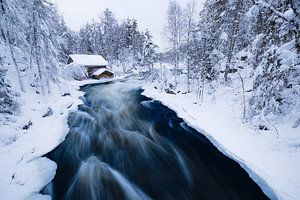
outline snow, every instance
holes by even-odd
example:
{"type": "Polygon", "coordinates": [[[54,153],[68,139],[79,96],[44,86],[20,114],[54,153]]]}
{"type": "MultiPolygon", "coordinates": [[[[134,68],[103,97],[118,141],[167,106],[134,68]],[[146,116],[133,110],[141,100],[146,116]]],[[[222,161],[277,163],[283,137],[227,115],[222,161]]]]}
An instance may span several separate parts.
{"type": "Polygon", "coordinates": [[[58,146],[64,139],[68,132],[67,119],[69,113],[77,109],[77,105],[81,103],[78,97],[83,94],[77,90],[79,85],[84,82],[68,82],[62,80],[64,88],[60,88],[53,86],[51,95],[38,95],[32,91],[28,91],[22,94],[22,103],[20,116],[16,116],[15,120],[11,122],[2,124],[0,127],[0,164],[1,168],[0,173],[0,189],[1,199],[51,199],[49,197],[38,193],[54,178],[57,166],[54,162],[43,156],[58,146]],[[42,117],[50,107],[53,111],[53,115],[46,117],[42,117]],[[30,121],[32,124],[28,129],[24,129],[24,125],[28,125],[30,121]],[[69,95],[62,96],[63,93],[69,93],[69,95]]]}
{"type": "Polygon", "coordinates": [[[73,55],[69,55],[74,62],[75,63],[86,66],[107,66],[108,64],[108,62],[100,55],[93,55],[75,54],[71,54],[73,55]]]}
{"type": "Polygon", "coordinates": [[[74,63],[72,63],[67,65],[63,68],[61,73],[63,78],[69,80],[82,80],[87,78],[88,77],[88,73],[86,68],[85,66],[74,63]]]}
{"type": "Polygon", "coordinates": [[[232,88],[221,88],[217,90],[215,95],[205,95],[203,104],[196,99],[195,94],[168,94],[161,90],[155,89],[153,84],[148,83],[143,85],[144,92],[143,94],[149,97],[160,101],[165,105],[172,109],[191,126],[206,136],[221,152],[235,160],[247,171],[250,177],[254,180],[271,199],[283,199],[287,200],[300,199],[300,173],[299,169],[300,163],[300,150],[299,146],[300,140],[300,128],[291,128],[290,119],[282,119],[282,122],[275,127],[268,131],[262,131],[256,130],[248,123],[243,123],[241,119],[242,111],[239,101],[240,97],[232,88]]]}
{"type": "Polygon", "coordinates": [[[106,68],[102,68],[97,70],[92,74],[96,76],[97,76],[107,71],[108,72],[112,73],[112,74],[114,73],[110,70],[106,68]]]}
{"type": "Polygon", "coordinates": [[[228,39],[228,35],[224,32],[222,32],[220,38],[222,40],[227,41],[228,39]]]}
{"type": "Polygon", "coordinates": [[[258,5],[254,5],[247,11],[246,15],[248,18],[252,18],[256,16],[259,11],[259,9],[258,5]]]}
{"type": "Polygon", "coordinates": [[[263,42],[263,38],[265,37],[265,34],[261,34],[257,35],[253,42],[252,48],[252,52],[253,52],[257,51],[255,50],[258,49],[260,44],[263,42]]]}
{"type": "MultiPolygon", "coordinates": [[[[298,57],[299,55],[295,52],[292,51],[292,50],[295,45],[295,40],[291,40],[293,41],[287,43],[279,48],[279,58],[281,58],[282,65],[284,66],[291,66],[296,68],[297,66],[299,69],[300,65],[298,62],[298,57]]],[[[282,71],[284,70],[282,69],[281,69],[282,71]]],[[[283,68],[282,66],[280,67],[283,68]]]]}
{"type": "Polygon", "coordinates": [[[284,17],[289,20],[293,20],[295,16],[295,13],[294,12],[291,8],[289,9],[284,13],[284,17]]]}
{"type": "Polygon", "coordinates": [[[112,68],[114,72],[123,73],[124,73],[124,68],[122,66],[118,65],[113,65],[112,68]]]}

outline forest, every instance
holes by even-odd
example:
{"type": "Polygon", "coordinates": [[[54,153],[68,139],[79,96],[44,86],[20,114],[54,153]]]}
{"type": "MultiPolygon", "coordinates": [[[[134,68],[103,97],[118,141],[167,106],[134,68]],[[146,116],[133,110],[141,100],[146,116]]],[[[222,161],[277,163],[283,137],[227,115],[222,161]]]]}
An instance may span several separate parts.
{"type": "MultiPolygon", "coordinates": [[[[179,181],[192,181],[193,173],[199,176],[197,180],[202,184],[203,178],[197,167],[189,171],[189,164],[197,163],[206,172],[213,170],[211,175],[222,195],[223,188],[231,195],[231,186],[240,190],[239,183],[232,181],[224,167],[218,163],[221,157],[226,167],[229,162],[245,179],[262,195],[271,199],[299,199],[300,131],[300,0],[212,0],[183,2],[179,0],[170,0],[165,11],[164,28],[160,31],[168,47],[160,47],[150,29],[142,29],[145,22],[129,17],[121,19],[109,8],[104,7],[98,16],[84,25],[77,32],[71,29],[53,0],[0,0],[0,166],[0,192],[4,199],[39,199],[44,195],[52,195],[47,189],[51,190],[57,168],[62,180],[67,173],[70,182],[75,181],[68,198],[76,197],[77,183],[88,178],[94,189],[89,195],[99,195],[107,191],[95,187],[94,176],[84,176],[94,170],[101,181],[103,171],[116,182],[122,194],[132,197],[148,197],[141,188],[126,179],[131,168],[121,172],[113,168],[115,163],[122,170],[125,162],[137,169],[143,168],[137,164],[143,163],[154,172],[165,172],[158,180],[173,180],[174,176],[164,177],[171,171],[182,176],[179,181]],[[115,79],[105,81],[88,79],[80,81],[86,74],[82,68],[71,68],[67,63],[70,54],[102,55],[109,63],[107,67],[113,71],[121,71],[115,79]],[[59,171],[60,163],[78,167],[73,174],[59,171]],[[62,152],[67,152],[70,158],[76,154],[72,163],[57,156],[62,152]],[[146,159],[150,154],[155,162],[160,159],[160,164],[153,165],[146,159]],[[111,158],[108,164],[100,160],[106,156],[111,158]],[[88,159],[76,158],[90,154],[88,159]],[[100,146],[109,153],[104,155],[100,146]],[[218,181],[226,176],[225,183],[218,181]],[[200,157],[193,160],[194,153],[200,157]],[[200,10],[197,3],[203,3],[200,10]],[[118,126],[116,133],[111,130],[118,126]],[[60,152],[51,154],[54,149],[60,152]]],[[[170,193],[175,192],[190,200],[189,192],[181,193],[165,184],[170,193]]],[[[193,186],[196,198],[203,193],[193,184],[187,184],[187,192],[193,186]]],[[[168,195],[162,187],[156,195],[168,195]]],[[[144,182],[132,172],[132,178],[144,182]]],[[[151,181],[153,187],[161,186],[151,181]]],[[[154,176],[147,174],[150,181],[154,176]]],[[[90,191],[86,184],[83,188],[90,191]]],[[[241,195],[248,194],[241,190],[241,195]]],[[[67,191],[67,181],[64,186],[67,191]]]]}
{"type": "MultiPolygon", "coordinates": [[[[165,80],[157,80],[167,87],[176,87],[179,81],[180,72],[177,72],[180,64],[184,65],[186,80],[181,80],[186,86],[186,92],[195,91],[200,99],[205,86],[213,89],[224,86],[235,87],[234,80],[238,80],[243,92],[243,119],[262,119],[268,116],[284,115],[296,110],[299,112],[300,73],[299,69],[300,37],[300,2],[295,0],[257,1],[252,0],[224,1],[207,0],[201,13],[196,13],[195,2],[190,2],[183,8],[175,1],[170,1],[165,24],[164,34],[169,43],[169,48],[163,52],[158,50],[158,46],[153,43],[151,34],[148,30],[144,31],[139,30],[137,21],[129,18],[119,22],[108,8],[102,13],[98,19],[85,25],[79,32],[71,31],[66,25],[63,18],[52,3],[45,0],[1,0],[0,38],[1,44],[0,53],[1,73],[1,113],[13,114],[18,113],[18,97],[29,88],[33,88],[36,92],[45,95],[50,94],[50,82],[60,84],[59,72],[66,62],[68,55],[72,53],[101,54],[113,65],[123,65],[125,72],[135,69],[147,73],[143,75],[148,79],[157,77],[157,70],[153,69],[154,63],[168,63],[173,66],[175,72],[171,78],[165,76],[165,80]],[[15,75],[11,77],[7,76],[9,70],[13,70],[15,75]]],[[[294,121],[294,127],[299,126],[300,120],[299,116],[294,121]]]]}

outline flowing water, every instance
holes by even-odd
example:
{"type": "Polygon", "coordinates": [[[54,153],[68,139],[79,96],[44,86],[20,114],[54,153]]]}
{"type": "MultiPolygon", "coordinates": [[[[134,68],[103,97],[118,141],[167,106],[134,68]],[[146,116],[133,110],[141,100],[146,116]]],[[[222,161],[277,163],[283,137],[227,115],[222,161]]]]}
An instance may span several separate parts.
{"type": "Polygon", "coordinates": [[[191,128],[171,110],[159,103],[141,95],[142,90],[128,87],[126,82],[122,83],[118,82],[109,84],[95,85],[87,85],[80,89],[86,93],[83,98],[84,104],[79,106],[79,110],[69,115],[68,123],[70,130],[66,139],[61,145],[47,156],[58,163],[56,178],[44,189],[44,193],[51,195],[53,199],[81,200],[132,200],[155,199],[163,200],[174,199],[182,200],[189,199],[215,199],[222,200],[247,199],[256,200],[267,199],[259,187],[251,180],[246,172],[235,162],[221,153],[200,133],[191,128]]]}

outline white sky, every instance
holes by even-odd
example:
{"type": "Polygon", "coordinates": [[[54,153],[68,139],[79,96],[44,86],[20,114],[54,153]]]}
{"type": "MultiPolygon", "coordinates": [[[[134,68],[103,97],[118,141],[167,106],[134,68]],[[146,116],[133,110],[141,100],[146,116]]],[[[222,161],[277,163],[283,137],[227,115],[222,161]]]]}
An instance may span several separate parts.
{"type": "MultiPolygon", "coordinates": [[[[67,24],[72,30],[77,31],[84,25],[88,22],[91,22],[93,18],[96,22],[97,21],[102,12],[107,8],[108,8],[113,12],[117,19],[121,20],[127,18],[127,17],[138,20],[138,23],[141,30],[149,29],[154,38],[153,37],[154,42],[160,46],[163,49],[167,47],[163,33],[164,25],[166,21],[166,14],[168,7],[169,0],[51,0],[56,3],[60,12],[64,17],[67,24]]],[[[203,0],[195,0],[197,3],[198,11],[201,8],[203,0]]],[[[183,6],[191,0],[177,0],[183,6]]]]}

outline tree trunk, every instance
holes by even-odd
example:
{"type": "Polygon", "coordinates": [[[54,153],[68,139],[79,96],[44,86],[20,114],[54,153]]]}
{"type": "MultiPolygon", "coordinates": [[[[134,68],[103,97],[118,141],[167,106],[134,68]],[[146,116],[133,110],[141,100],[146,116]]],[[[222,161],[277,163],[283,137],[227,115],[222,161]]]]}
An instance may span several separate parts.
{"type": "Polygon", "coordinates": [[[33,50],[32,54],[34,52],[36,62],[37,66],[38,85],[39,87],[38,89],[42,90],[37,92],[42,92],[43,95],[45,95],[44,84],[45,84],[43,78],[43,74],[39,57],[38,52],[38,32],[36,26],[37,28],[37,21],[38,19],[36,17],[35,11],[33,11],[33,25],[34,23],[33,30],[33,39],[32,44],[33,50]]]}
{"type": "MultiPolygon", "coordinates": [[[[4,4],[3,0],[0,0],[0,5],[1,5],[0,9],[1,7],[0,12],[1,10],[0,14],[1,18],[4,18],[6,13],[5,14],[4,4]]],[[[4,40],[5,41],[6,41],[6,37],[5,32],[2,27],[1,30],[1,34],[4,40]]]]}
{"type": "MultiPolygon", "coordinates": [[[[9,42],[9,45],[11,56],[12,59],[15,67],[19,82],[20,88],[22,92],[25,92],[25,88],[22,80],[20,72],[19,67],[15,58],[13,48],[11,44],[9,42]]],[[[8,37],[9,39],[9,35],[8,33],[8,37]]]]}
{"type": "Polygon", "coordinates": [[[178,82],[178,70],[179,60],[178,56],[179,58],[178,54],[177,45],[176,46],[175,59],[175,63],[173,64],[175,64],[174,68],[175,78],[175,88],[177,88],[178,82]]]}
{"type": "Polygon", "coordinates": [[[241,81],[241,83],[243,94],[243,120],[247,119],[246,118],[246,100],[245,91],[244,80],[239,72],[238,71],[238,75],[241,81]]]}
{"type": "Polygon", "coordinates": [[[300,32],[299,28],[300,30],[299,26],[296,26],[296,30],[294,31],[295,39],[295,44],[296,50],[298,55],[300,55],[300,32]]]}
{"type": "Polygon", "coordinates": [[[187,66],[187,85],[188,93],[192,92],[191,91],[190,86],[191,83],[190,82],[190,60],[188,57],[187,66]]]}

